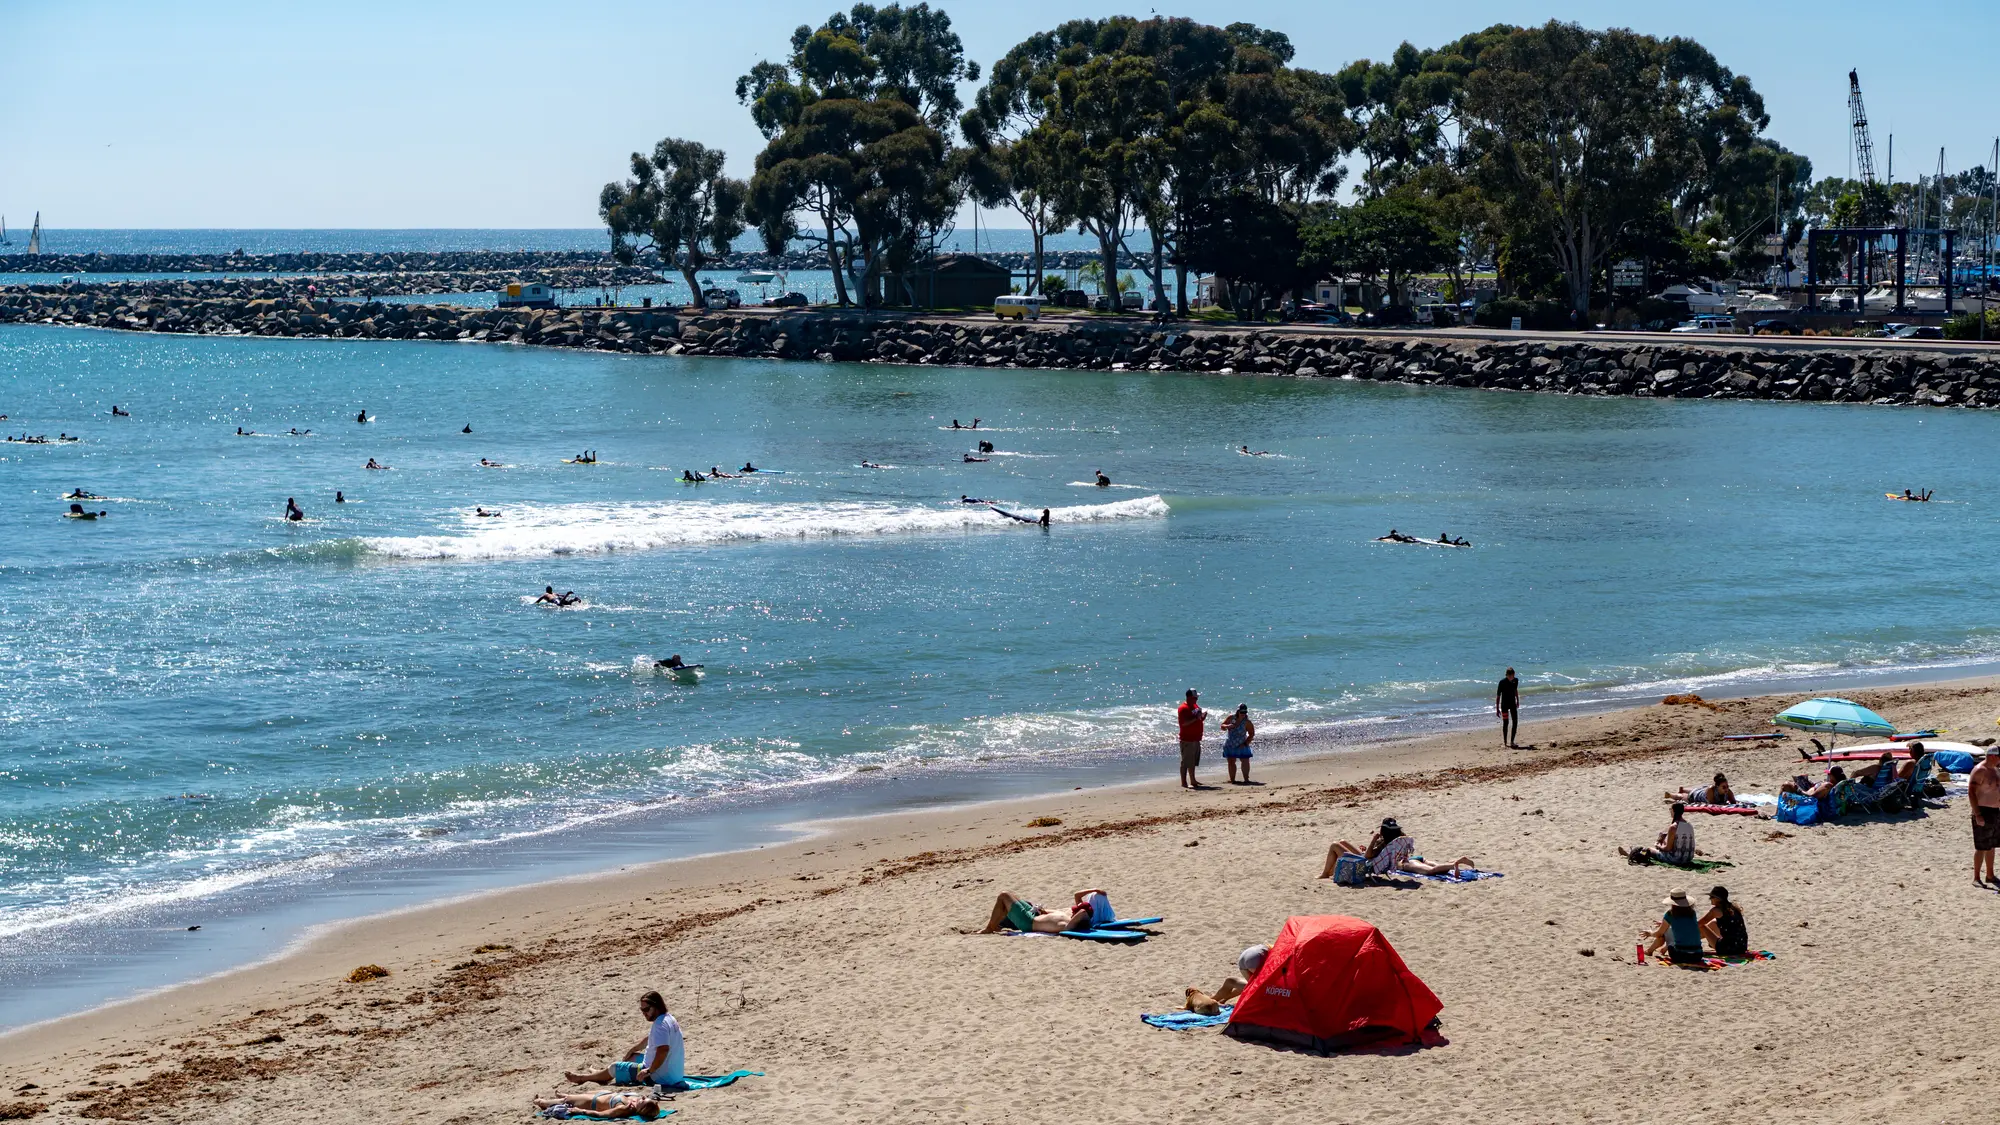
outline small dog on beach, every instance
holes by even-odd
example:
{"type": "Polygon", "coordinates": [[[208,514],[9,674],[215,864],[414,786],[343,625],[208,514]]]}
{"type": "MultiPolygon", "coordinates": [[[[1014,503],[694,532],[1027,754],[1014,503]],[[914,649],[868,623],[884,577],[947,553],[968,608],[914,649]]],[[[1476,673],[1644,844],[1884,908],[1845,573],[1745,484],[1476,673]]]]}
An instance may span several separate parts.
{"type": "Polygon", "coordinates": [[[1200,1015],[1213,1016],[1220,1014],[1221,1004],[1212,996],[1190,985],[1185,991],[1185,1008],[1200,1015]]]}

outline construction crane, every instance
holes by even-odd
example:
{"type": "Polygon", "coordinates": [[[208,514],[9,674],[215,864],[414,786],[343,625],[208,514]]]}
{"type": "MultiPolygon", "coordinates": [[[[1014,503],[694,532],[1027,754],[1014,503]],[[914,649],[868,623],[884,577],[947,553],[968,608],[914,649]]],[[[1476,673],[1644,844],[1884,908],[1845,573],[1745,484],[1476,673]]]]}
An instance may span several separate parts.
{"type": "Polygon", "coordinates": [[[1876,182],[1872,151],[1872,141],[1857,72],[1850,69],[1850,96],[1848,102],[1857,170],[1864,185],[1872,185],[1876,182]]]}

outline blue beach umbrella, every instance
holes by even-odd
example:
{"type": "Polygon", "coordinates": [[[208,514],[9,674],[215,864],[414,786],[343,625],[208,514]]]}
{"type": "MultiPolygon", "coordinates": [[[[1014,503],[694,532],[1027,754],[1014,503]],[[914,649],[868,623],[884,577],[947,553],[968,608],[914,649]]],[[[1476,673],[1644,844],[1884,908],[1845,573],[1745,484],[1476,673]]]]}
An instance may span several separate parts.
{"type": "Polygon", "coordinates": [[[1870,709],[1844,699],[1823,696],[1792,705],[1774,718],[1777,724],[1807,731],[1826,733],[1829,737],[1840,734],[1893,734],[1896,729],[1894,724],[1870,709]]]}

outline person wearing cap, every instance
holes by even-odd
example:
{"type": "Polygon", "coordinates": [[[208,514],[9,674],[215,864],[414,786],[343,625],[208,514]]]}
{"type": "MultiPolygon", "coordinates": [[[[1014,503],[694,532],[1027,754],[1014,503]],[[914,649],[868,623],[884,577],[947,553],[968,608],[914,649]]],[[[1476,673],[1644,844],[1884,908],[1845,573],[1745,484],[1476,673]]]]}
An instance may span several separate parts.
{"type": "Polygon", "coordinates": [[[1662,903],[1668,910],[1650,932],[1641,936],[1647,941],[1646,953],[1657,954],[1664,945],[1673,964],[1704,966],[1701,929],[1697,915],[1685,891],[1676,888],[1662,903]]]}
{"type": "Polygon", "coordinates": [[[1969,776],[1968,799],[1972,809],[1974,848],[1973,878],[1976,885],[2000,884],[1994,873],[1995,849],[2000,847],[2000,745],[1986,747],[1982,761],[1973,768],[1969,776]]]}
{"type": "Polygon", "coordinates": [[[1200,761],[1201,743],[1206,713],[1198,704],[1199,693],[1190,687],[1185,694],[1185,700],[1177,709],[1180,758],[1180,786],[1187,789],[1201,789],[1194,772],[1200,761]]]}

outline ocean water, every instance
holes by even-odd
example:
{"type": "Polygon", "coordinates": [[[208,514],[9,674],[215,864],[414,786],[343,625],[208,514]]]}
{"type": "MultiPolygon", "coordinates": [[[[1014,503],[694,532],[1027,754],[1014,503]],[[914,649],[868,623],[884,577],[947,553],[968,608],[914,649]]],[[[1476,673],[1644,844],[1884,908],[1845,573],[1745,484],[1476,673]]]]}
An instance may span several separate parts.
{"type": "MultiPolygon", "coordinates": [[[[605,355],[470,344],[201,338],[0,326],[0,431],[82,435],[78,444],[0,446],[0,981],[35,979],[71,935],[182,930],[251,891],[328,895],[399,864],[427,865],[430,894],[511,842],[542,840],[540,859],[589,866],[559,842],[592,825],[665,824],[701,848],[704,809],[773,793],[807,810],[896,777],[949,776],[958,795],[994,794],[1035,771],[1170,757],[1171,707],[1193,685],[1215,711],[1248,702],[1269,748],[1310,744],[1317,730],[1479,713],[1502,667],[1520,668],[1531,707],[1985,662],[2000,656],[2000,624],[1987,585],[2000,493],[1983,461],[2000,428],[1993,413],[1850,406],[1571,398],[1294,379],[816,364],[605,355]],[[783,473],[683,486],[679,470],[749,462],[783,473]],[[1389,528],[1470,538],[1471,551],[1374,543],[1389,528]],[[706,667],[692,686],[650,675],[650,661],[675,653],[706,667]],[[960,500],[963,494],[1053,519],[1046,532],[960,500]],[[94,523],[62,518],[74,488],[101,494],[94,523]],[[546,584],[582,599],[561,611],[531,604],[546,584]],[[1904,486],[1937,491],[1929,506],[1885,501],[1904,486]],[[981,437],[997,446],[987,463],[962,460],[981,437]],[[311,518],[284,521],[287,496],[311,518]]],[[[0,988],[0,1027],[89,999],[87,989],[18,1004],[0,988]]],[[[154,980],[200,966],[132,954],[119,965],[154,980]]]]}

